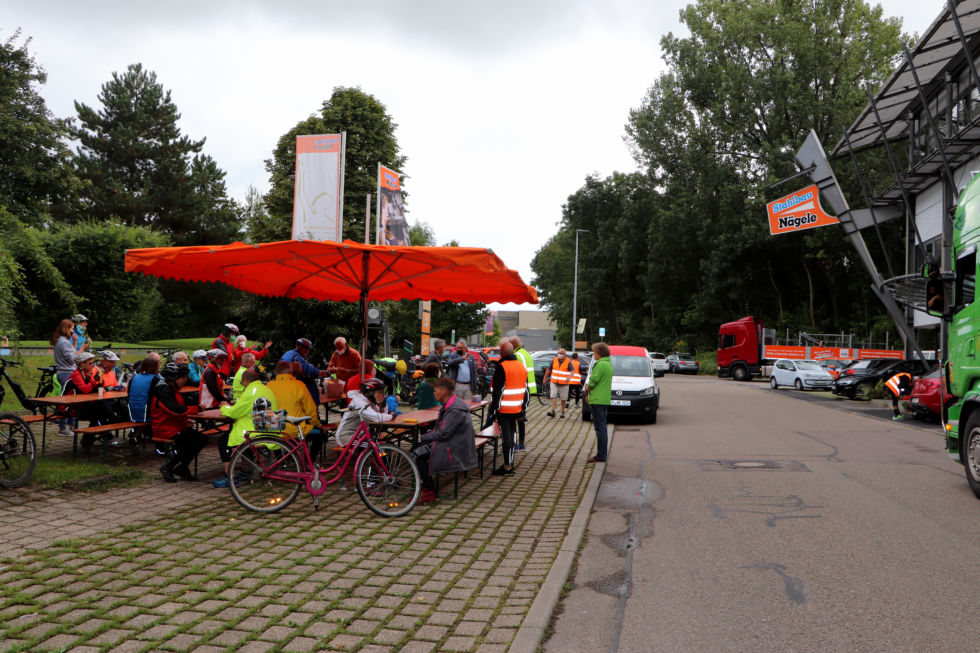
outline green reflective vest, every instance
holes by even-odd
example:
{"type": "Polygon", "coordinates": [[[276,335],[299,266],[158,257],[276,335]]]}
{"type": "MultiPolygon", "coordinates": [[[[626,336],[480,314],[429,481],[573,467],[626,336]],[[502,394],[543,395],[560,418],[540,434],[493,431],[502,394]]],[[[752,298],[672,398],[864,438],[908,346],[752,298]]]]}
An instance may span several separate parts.
{"type": "Polygon", "coordinates": [[[524,365],[527,370],[528,378],[528,388],[529,394],[533,395],[537,394],[536,382],[534,370],[533,360],[531,355],[523,346],[514,352],[517,357],[524,365]]]}

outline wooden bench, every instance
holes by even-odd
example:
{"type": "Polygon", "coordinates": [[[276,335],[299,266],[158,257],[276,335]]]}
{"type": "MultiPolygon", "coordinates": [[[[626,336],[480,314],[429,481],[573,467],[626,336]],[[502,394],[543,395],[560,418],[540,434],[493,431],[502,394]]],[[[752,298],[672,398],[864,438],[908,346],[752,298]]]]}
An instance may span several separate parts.
{"type": "Polygon", "coordinates": [[[62,413],[55,413],[46,416],[42,414],[19,415],[19,416],[25,423],[30,424],[38,423],[44,421],[54,421],[67,418],[68,416],[62,413]]]}
{"type": "MultiPolygon", "coordinates": [[[[127,421],[74,429],[73,444],[73,458],[77,458],[78,435],[92,435],[101,440],[103,453],[103,462],[107,462],[109,441],[106,436],[112,434],[131,429],[141,429],[147,426],[148,423],[127,421]]],[[[89,459],[91,459],[91,454],[89,451],[89,459]]]]}

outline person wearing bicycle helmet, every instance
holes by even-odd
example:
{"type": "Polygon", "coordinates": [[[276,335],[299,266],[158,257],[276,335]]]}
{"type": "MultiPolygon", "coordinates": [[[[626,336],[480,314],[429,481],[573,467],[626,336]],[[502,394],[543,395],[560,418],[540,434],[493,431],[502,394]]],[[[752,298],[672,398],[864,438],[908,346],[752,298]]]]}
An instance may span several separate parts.
{"type": "Polygon", "coordinates": [[[108,391],[122,390],[122,386],[118,380],[117,369],[115,363],[121,359],[113,352],[109,350],[104,350],[99,353],[99,360],[94,372],[99,381],[100,385],[108,391]]]}
{"type": "Polygon", "coordinates": [[[352,394],[349,405],[338,427],[335,437],[339,445],[344,446],[354,434],[362,421],[378,423],[394,420],[394,415],[387,413],[385,397],[385,384],[378,378],[369,378],[361,383],[360,392],[352,394]]]}
{"type": "Polygon", "coordinates": [[[221,332],[214,340],[211,345],[211,349],[219,349],[225,352],[226,357],[219,371],[227,378],[232,375],[232,367],[234,360],[234,337],[238,335],[239,331],[237,326],[231,323],[225,323],[221,332]]]}
{"type": "Polygon", "coordinates": [[[201,382],[201,376],[208,362],[207,352],[201,348],[192,352],[193,359],[188,365],[188,385],[198,386],[201,382]]]}
{"type": "Polygon", "coordinates": [[[227,475],[231,452],[236,447],[243,442],[245,432],[255,430],[253,424],[252,413],[256,403],[262,401],[267,402],[265,406],[267,410],[278,411],[279,407],[278,401],[272,391],[261,382],[259,372],[254,369],[248,369],[243,373],[242,380],[245,388],[241,396],[235,404],[231,405],[226,402],[221,403],[221,414],[233,420],[232,428],[224,445],[219,441],[219,452],[225,473],[225,477],[214,482],[214,487],[227,487],[228,483],[227,475]]]}
{"type": "Polygon", "coordinates": [[[188,365],[170,362],[163,367],[151,393],[150,408],[153,438],[170,440],[173,444],[174,454],[160,469],[164,481],[170,483],[176,482],[176,476],[188,480],[196,480],[189,466],[207,443],[207,437],[195,429],[187,425],[187,416],[198,412],[197,406],[192,405],[188,406],[184,397],[180,390],[188,381],[188,365]]]}
{"type": "Polygon", "coordinates": [[[294,349],[285,352],[279,360],[293,363],[296,362],[301,363],[303,375],[300,379],[308,389],[315,404],[320,405],[320,394],[314,379],[320,377],[324,377],[328,375],[328,371],[319,369],[308,362],[307,359],[313,349],[313,342],[304,337],[297,339],[294,349]]]}
{"type": "Polygon", "coordinates": [[[227,377],[221,372],[223,364],[227,361],[227,353],[220,349],[213,349],[208,352],[209,363],[203,371],[199,403],[201,410],[215,409],[224,399],[223,387],[227,377]]]}

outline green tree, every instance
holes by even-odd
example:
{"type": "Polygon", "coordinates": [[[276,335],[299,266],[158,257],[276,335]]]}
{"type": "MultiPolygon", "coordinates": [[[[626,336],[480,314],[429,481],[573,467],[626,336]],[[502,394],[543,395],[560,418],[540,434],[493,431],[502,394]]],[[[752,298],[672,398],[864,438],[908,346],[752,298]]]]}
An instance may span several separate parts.
{"type": "Polygon", "coordinates": [[[407,160],[401,154],[394,132],[397,125],[379,100],[357,88],[337,87],[323,104],[319,114],[310,116],[281,137],[270,159],[266,161],[266,168],[270,175],[271,188],[266,197],[266,207],[272,219],[255,235],[263,242],[290,239],[292,223],[296,152],[296,136],[303,135],[347,132],[345,165],[343,237],[360,241],[364,232],[364,208],[366,194],[376,194],[378,163],[401,170],[407,160]]]}
{"type": "Polygon", "coordinates": [[[797,171],[792,156],[811,128],[826,143],[834,143],[866,102],[865,88],[877,86],[888,74],[902,41],[897,19],[883,19],[881,9],[861,0],[816,0],[812,2],[699,0],[680,12],[690,36],[666,35],[661,41],[669,69],[654,82],[640,107],[630,112],[626,138],[647,179],[632,190],[614,176],[602,181],[591,178],[566,206],[560,232],[536,256],[536,282],[559,325],[567,329],[571,290],[570,274],[564,273],[575,228],[587,228],[594,221],[593,243],[580,263],[579,314],[588,318],[595,309],[610,328],[611,339],[665,347],[683,338],[697,348],[713,348],[719,322],[752,313],[765,319],[770,326],[837,330],[845,316],[860,315],[870,300],[866,277],[853,271],[854,254],[841,229],[825,228],[791,236],[769,237],[763,204],[776,196],[764,186],[797,171]]]}
{"type": "Polygon", "coordinates": [[[180,115],[169,91],[165,90],[154,72],[143,69],[142,64],[132,64],[123,74],[113,73],[111,80],[103,85],[99,98],[102,106],[99,111],[79,102],[75,103],[80,125],[72,131],[80,143],[76,157],[77,172],[87,184],[81,195],[85,216],[103,221],[115,219],[132,226],[146,226],[170,235],[175,245],[226,243],[239,231],[239,217],[226,193],[223,173],[210,157],[199,155],[205,140],[193,140],[182,134],[178,124],[180,115]]]}
{"type": "Polygon", "coordinates": [[[21,41],[18,29],[0,48],[0,204],[26,226],[39,226],[48,222],[52,212],[65,212],[78,188],[78,180],[71,166],[70,150],[66,144],[69,132],[68,122],[52,116],[39,92],[39,87],[46,82],[46,74],[28,51],[29,39],[21,41]]]}

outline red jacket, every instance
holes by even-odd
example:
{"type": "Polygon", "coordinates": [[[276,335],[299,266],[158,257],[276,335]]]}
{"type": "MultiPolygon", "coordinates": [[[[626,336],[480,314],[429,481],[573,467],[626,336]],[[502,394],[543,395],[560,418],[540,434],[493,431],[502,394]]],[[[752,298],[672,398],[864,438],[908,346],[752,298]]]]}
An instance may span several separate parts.
{"type": "MultiPolygon", "coordinates": [[[[62,395],[87,394],[95,393],[100,385],[100,382],[96,380],[96,375],[93,371],[87,378],[83,374],[81,368],[76,368],[64,385],[62,391],[62,395]]],[[[73,417],[76,413],[76,408],[70,408],[65,405],[59,405],[57,409],[59,413],[64,413],[73,417]]]]}
{"type": "Polygon", "coordinates": [[[260,350],[252,349],[246,345],[244,348],[236,348],[234,351],[234,363],[233,368],[236,373],[241,364],[241,361],[244,354],[249,353],[253,354],[257,360],[263,359],[268,353],[268,349],[264,347],[260,350]]]}
{"type": "Polygon", "coordinates": [[[150,410],[153,438],[159,438],[172,439],[175,435],[186,428],[187,416],[198,412],[197,406],[187,406],[182,393],[176,391],[163,380],[159,380],[153,389],[150,405],[150,410]]]}
{"type": "Polygon", "coordinates": [[[236,360],[236,356],[234,342],[225,338],[224,336],[220,335],[212,342],[212,349],[219,349],[227,351],[227,357],[223,365],[219,370],[225,377],[232,376],[232,367],[236,360]]]}

